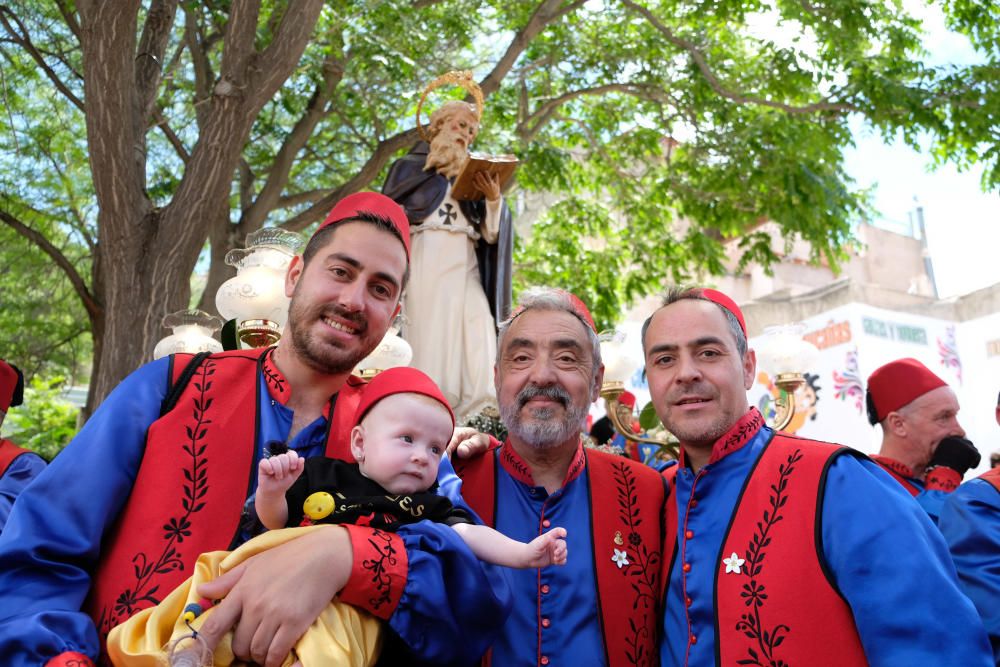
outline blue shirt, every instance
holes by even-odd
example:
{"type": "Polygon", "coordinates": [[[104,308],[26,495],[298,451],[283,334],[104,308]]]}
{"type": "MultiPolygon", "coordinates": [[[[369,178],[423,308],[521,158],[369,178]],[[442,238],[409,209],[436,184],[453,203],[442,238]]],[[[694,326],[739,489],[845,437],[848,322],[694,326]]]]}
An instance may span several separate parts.
{"type": "MultiPolygon", "coordinates": [[[[99,560],[102,539],[123,508],[142,462],[146,431],[157,418],[166,392],[168,361],[161,358],[131,373],[110,395],[66,449],[23,492],[0,539],[0,663],[6,667],[35,666],[65,651],[78,651],[96,658],[98,651],[97,632],[89,616],[80,611],[91,585],[90,575],[99,560]]],[[[400,528],[408,559],[408,582],[388,626],[423,659],[432,664],[467,664],[475,661],[493,640],[498,618],[503,618],[510,602],[505,580],[492,566],[480,564],[452,528],[425,521],[400,528]]],[[[260,394],[260,443],[287,439],[293,414],[263,390],[260,394]]],[[[299,432],[290,444],[306,457],[323,452],[326,421],[322,417],[299,432]]]]}
{"type": "Polygon", "coordinates": [[[599,622],[591,529],[588,473],[587,469],[550,495],[543,486],[530,486],[513,478],[498,461],[496,494],[497,502],[496,529],[512,539],[527,542],[555,526],[567,529],[567,565],[533,569],[510,569],[514,605],[500,637],[493,646],[492,665],[503,666],[546,664],[550,667],[566,666],[579,667],[604,665],[604,646],[599,622]]]}
{"type": "MultiPolygon", "coordinates": [[[[851,608],[868,662],[876,666],[927,665],[965,667],[991,664],[985,634],[969,600],[960,592],[945,544],[926,514],[902,487],[873,461],[840,455],[829,468],[822,512],[823,554],[840,591],[851,608]]],[[[743,485],[773,432],[765,426],[744,446],[705,466],[697,475],[687,465],[678,470],[671,500],[678,506],[677,550],[691,566],[685,585],[691,604],[686,613],[680,557],[675,558],[670,574],[664,617],[664,634],[660,654],[662,667],[715,665],[714,585],[719,553],[743,485]],[[696,510],[686,513],[697,477],[696,510]],[[685,540],[685,527],[694,537],[685,540]],[[692,634],[697,640],[689,645],[692,634]]]]}

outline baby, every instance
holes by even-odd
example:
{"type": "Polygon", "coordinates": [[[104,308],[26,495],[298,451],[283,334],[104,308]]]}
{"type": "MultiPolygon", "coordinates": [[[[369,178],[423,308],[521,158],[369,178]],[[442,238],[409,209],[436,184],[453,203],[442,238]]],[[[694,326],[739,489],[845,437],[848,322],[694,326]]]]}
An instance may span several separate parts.
{"type": "Polygon", "coordinates": [[[380,373],[364,390],[351,434],[351,451],[357,464],[317,456],[304,461],[293,450],[261,461],[255,508],[261,523],[269,529],[321,523],[354,523],[392,530],[401,524],[427,519],[452,526],[479,559],[499,565],[517,568],[537,568],[566,562],[565,529],[556,527],[527,543],[517,542],[489,527],[473,523],[472,517],[464,510],[454,507],[446,497],[435,494],[439,465],[454,428],[454,415],[437,386],[424,373],[412,368],[395,368],[380,373]]]}
{"type": "MultiPolygon", "coordinates": [[[[263,526],[273,531],[262,534],[231,553],[203,554],[195,571],[220,571],[220,562],[238,563],[232,558],[245,551],[248,556],[272,545],[259,544],[318,523],[349,523],[393,531],[400,525],[427,519],[451,526],[479,559],[502,566],[522,568],[538,568],[567,562],[566,529],[554,528],[527,543],[517,542],[486,526],[475,524],[471,514],[435,492],[439,466],[454,429],[454,416],[443,394],[430,378],[414,368],[393,368],[380,373],[364,388],[353,422],[350,447],[357,464],[318,456],[303,460],[292,450],[261,460],[254,508],[263,526]],[[201,567],[203,558],[213,560],[201,567]]],[[[212,604],[195,596],[197,582],[187,581],[158,606],[143,611],[112,630],[108,640],[109,654],[116,665],[143,665],[143,658],[162,656],[165,643],[171,665],[229,665],[234,659],[227,646],[210,655],[190,624],[212,604]]],[[[305,667],[333,664],[375,664],[381,649],[379,625],[375,619],[335,599],[296,644],[295,655],[284,662],[305,667]]]]}

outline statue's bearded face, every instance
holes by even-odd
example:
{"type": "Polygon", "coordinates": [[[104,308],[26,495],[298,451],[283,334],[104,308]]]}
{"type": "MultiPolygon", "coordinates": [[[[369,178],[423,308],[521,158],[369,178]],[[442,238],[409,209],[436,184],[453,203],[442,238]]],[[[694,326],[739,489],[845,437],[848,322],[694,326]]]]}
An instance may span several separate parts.
{"type": "Polygon", "coordinates": [[[445,176],[451,178],[458,175],[468,158],[468,150],[478,131],[479,126],[477,116],[469,105],[459,102],[456,106],[447,105],[433,114],[431,120],[432,137],[425,170],[433,169],[445,176]]]}

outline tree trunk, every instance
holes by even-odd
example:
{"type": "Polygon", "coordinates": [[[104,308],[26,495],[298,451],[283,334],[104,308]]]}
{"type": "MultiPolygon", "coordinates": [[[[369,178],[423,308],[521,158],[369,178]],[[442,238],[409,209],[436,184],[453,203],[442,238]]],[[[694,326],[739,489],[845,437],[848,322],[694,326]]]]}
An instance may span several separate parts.
{"type": "MultiPolygon", "coordinates": [[[[78,5],[81,20],[87,131],[91,167],[99,208],[94,292],[103,309],[103,324],[95,334],[95,366],[86,410],[89,414],[127,374],[150,359],[155,342],[167,332],[161,326],[163,315],[187,307],[190,300],[189,278],[212,223],[226,215],[228,199],[239,158],[255,117],[293,71],[308,42],[322,7],[322,0],[303,0],[283,17],[269,46],[257,52],[255,42],[260,3],[249,0],[233,4],[226,30],[220,75],[213,87],[196,144],[171,203],[155,210],[145,191],[146,131],[160,71],[143,60],[136,65],[138,2],[105,2],[81,0],[78,5]]],[[[154,0],[156,22],[143,27],[142,50],[160,54],[174,16],[175,0],[154,0]]]]}

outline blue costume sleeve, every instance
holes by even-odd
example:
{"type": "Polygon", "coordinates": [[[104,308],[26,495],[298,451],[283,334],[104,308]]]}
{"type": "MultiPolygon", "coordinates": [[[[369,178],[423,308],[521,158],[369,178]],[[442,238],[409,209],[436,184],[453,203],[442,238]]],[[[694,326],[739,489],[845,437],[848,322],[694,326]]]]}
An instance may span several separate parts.
{"type": "Polygon", "coordinates": [[[822,508],[822,550],[839,590],[852,609],[868,662],[873,666],[906,665],[925,665],[965,667],[992,665],[986,635],[970,601],[959,590],[957,578],[942,537],[923,510],[899,484],[873,462],[840,455],[829,470],[822,508]]]}
{"type": "Polygon", "coordinates": [[[915,498],[917,502],[924,510],[934,523],[937,524],[943,503],[951,494],[947,492],[936,489],[923,489],[915,498]]]}
{"type": "Polygon", "coordinates": [[[166,388],[167,359],[162,359],[145,366],[126,378],[109,396],[74,439],[22,493],[0,538],[0,663],[6,667],[36,666],[65,651],[77,651],[96,658],[98,653],[97,632],[89,616],[80,611],[91,585],[91,572],[99,558],[102,536],[119,514],[130,493],[143,454],[146,430],[157,417],[166,388]]]}
{"type": "Polygon", "coordinates": [[[1000,492],[984,480],[975,479],[961,485],[945,502],[940,516],[939,527],[948,545],[959,575],[959,580],[963,590],[973,601],[986,627],[992,647],[995,662],[1000,667],[1000,492]]]}
{"type": "Polygon", "coordinates": [[[427,521],[401,526],[398,533],[404,541],[409,561],[408,579],[399,603],[389,622],[389,626],[420,659],[431,665],[468,665],[476,663],[498,636],[509,613],[512,603],[510,588],[503,568],[479,561],[451,527],[427,521]]]}
{"type": "MultiPolygon", "coordinates": [[[[451,527],[426,521],[399,527],[398,533],[403,539],[409,561],[408,579],[397,609],[389,620],[389,626],[416,655],[430,665],[467,665],[476,663],[498,636],[512,605],[510,586],[504,568],[479,561],[451,527]]],[[[463,508],[482,523],[460,495],[461,483],[449,461],[443,458],[438,475],[438,494],[447,496],[455,506],[463,508]]]]}
{"type": "Polygon", "coordinates": [[[2,532],[10,513],[14,501],[31,480],[35,478],[44,468],[46,464],[44,459],[34,453],[26,453],[18,456],[11,462],[6,471],[0,479],[0,532],[2,532]]]}

